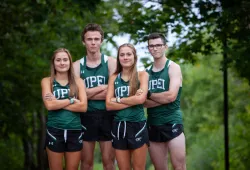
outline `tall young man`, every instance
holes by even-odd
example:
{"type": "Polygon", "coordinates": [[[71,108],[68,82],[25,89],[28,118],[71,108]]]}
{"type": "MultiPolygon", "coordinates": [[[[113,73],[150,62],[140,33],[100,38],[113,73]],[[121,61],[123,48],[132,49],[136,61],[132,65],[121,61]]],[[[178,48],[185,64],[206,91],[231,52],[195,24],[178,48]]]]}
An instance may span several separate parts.
{"type": "Polygon", "coordinates": [[[113,117],[113,112],[106,112],[105,101],[107,91],[107,87],[109,76],[113,74],[116,68],[116,59],[105,55],[100,52],[100,50],[104,37],[104,33],[100,25],[91,23],[87,25],[82,32],[81,36],[83,45],[86,47],[87,55],[74,63],[74,67],[76,75],[81,77],[85,81],[86,90],[88,101],[88,108],[86,113],[81,114],[81,121],[84,133],[83,138],[83,146],[81,158],[81,170],[92,170],[94,161],[94,150],[96,141],[99,142],[102,155],[103,170],[114,170],[114,158],[115,156],[111,141],[111,129],[113,117]]]}
{"type": "Polygon", "coordinates": [[[161,34],[157,33],[151,33],[148,38],[148,48],[150,53],[154,59],[154,63],[146,70],[149,74],[149,92],[145,103],[145,107],[147,107],[148,119],[148,128],[150,144],[149,151],[152,162],[156,170],[168,170],[167,160],[169,152],[171,156],[171,162],[175,170],[186,170],[185,155],[185,137],[183,132],[183,128],[182,113],[180,109],[180,98],[182,87],[182,76],[180,66],[174,62],[168,59],[165,54],[167,49],[166,41],[165,37],[161,34]]]}

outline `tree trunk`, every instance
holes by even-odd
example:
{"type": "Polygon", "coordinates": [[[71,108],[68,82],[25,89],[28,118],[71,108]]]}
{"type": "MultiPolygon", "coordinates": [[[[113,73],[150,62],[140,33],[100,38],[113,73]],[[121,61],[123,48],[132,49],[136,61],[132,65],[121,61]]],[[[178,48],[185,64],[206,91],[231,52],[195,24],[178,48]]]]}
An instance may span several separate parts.
{"type": "Polygon", "coordinates": [[[48,160],[47,155],[45,149],[45,143],[46,127],[46,119],[44,106],[43,105],[40,112],[39,110],[39,114],[40,128],[38,130],[38,137],[37,148],[37,152],[38,166],[39,170],[44,170],[48,169],[48,160]]]}
{"type": "Polygon", "coordinates": [[[22,139],[24,152],[25,156],[24,161],[24,169],[27,170],[34,170],[35,168],[33,161],[32,152],[32,148],[29,140],[27,136],[24,136],[22,139]]]}

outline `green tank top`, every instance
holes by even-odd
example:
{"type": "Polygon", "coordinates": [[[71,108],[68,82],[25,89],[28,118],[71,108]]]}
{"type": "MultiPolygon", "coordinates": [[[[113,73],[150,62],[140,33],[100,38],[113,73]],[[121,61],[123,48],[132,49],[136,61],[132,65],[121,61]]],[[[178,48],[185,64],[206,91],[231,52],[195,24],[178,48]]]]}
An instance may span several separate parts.
{"type": "MultiPolygon", "coordinates": [[[[177,97],[175,101],[170,103],[161,105],[156,107],[150,108],[147,109],[148,119],[148,124],[155,125],[161,125],[166,123],[175,124],[182,124],[182,113],[180,109],[180,99],[182,87],[180,87],[178,93],[177,97]]],[[[157,72],[153,72],[152,70],[153,66],[152,65],[146,70],[149,74],[149,91],[153,93],[158,93],[166,91],[170,90],[169,89],[169,85],[170,81],[168,72],[169,68],[170,65],[172,61],[168,59],[165,65],[165,66],[161,71],[157,72]]]]}
{"type": "MultiPolygon", "coordinates": [[[[88,67],[86,64],[87,60],[86,62],[87,57],[83,57],[80,61],[80,76],[85,82],[86,88],[91,88],[96,87],[100,85],[104,85],[108,84],[109,75],[108,66],[108,56],[102,54],[101,57],[101,63],[97,67],[93,68],[88,67]]],[[[105,100],[88,100],[88,106],[87,111],[90,112],[95,111],[99,111],[106,110],[105,100]]]]}
{"type": "MultiPolygon", "coordinates": [[[[58,109],[60,110],[52,110],[48,111],[48,117],[47,126],[56,128],[63,129],[79,130],[81,129],[80,114],[81,113],[73,112],[68,110],[62,109],[58,109]]],[[[56,98],[56,99],[60,100],[69,98],[69,85],[63,86],[59,84],[55,79],[53,82],[53,93],[56,98]]]]}
{"type": "MultiPolygon", "coordinates": [[[[123,121],[138,122],[146,120],[144,113],[143,105],[136,105],[118,111],[115,116],[114,119],[116,121],[123,121]]],[[[122,98],[123,97],[128,97],[129,95],[129,82],[125,82],[121,77],[121,74],[119,73],[116,78],[114,84],[115,92],[115,96],[118,97],[122,98]]]]}

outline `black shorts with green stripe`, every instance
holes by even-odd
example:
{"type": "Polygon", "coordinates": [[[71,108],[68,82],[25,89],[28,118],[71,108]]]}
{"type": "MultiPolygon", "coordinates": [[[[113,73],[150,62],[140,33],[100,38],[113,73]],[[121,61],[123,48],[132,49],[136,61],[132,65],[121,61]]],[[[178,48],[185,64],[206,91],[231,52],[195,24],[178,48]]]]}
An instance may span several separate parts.
{"type": "Polygon", "coordinates": [[[66,152],[72,152],[81,151],[82,147],[83,147],[82,142],[82,138],[83,134],[81,130],[69,130],[59,129],[51,127],[48,127],[46,131],[46,137],[45,146],[50,150],[54,152],[59,152],[57,153],[66,152]]]}
{"type": "Polygon", "coordinates": [[[178,136],[184,131],[183,129],[183,125],[181,124],[165,124],[163,125],[148,125],[149,140],[153,142],[167,142],[174,138],[178,136]]]}
{"type": "Polygon", "coordinates": [[[112,137],[112,144],[113,148],[123,150],[135,149],[139,148],[145,144],[147,144],[149,147],[149,142],[148,133],[146,125],[146,121],[136,122],[121,121],[117,122],[118,121],[113,121],[112,128],[112,133],[111,131],[112,137]]]}

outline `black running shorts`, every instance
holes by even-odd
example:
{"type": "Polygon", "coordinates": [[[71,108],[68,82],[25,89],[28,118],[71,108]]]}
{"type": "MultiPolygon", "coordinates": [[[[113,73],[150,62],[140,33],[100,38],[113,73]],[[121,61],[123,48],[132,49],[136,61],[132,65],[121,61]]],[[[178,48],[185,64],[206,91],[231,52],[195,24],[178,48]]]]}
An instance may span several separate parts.
{"type": "Polygon", "coordinates": [[[82,129],[84,134],[83,137],[83,141],[111,141],[112,138],[111,133],[111,129],[114,116],[115,112],[104,111],[100,111],[98,112],[88,112],[81,114],[81,119],[82,129]]]}
{"type": "Polygon", "coordinates": [[[181,124],[165,124],[163,125],[150,125],[148,126],[149,140],[153,142],[167,142],[176,137],[180,135],[183,131],[183,125],[181,124]]]}
{"type": "Polygon", "coordinates": [[[81,151],[82,147],[83,147],[82,142],[82,131],[80,130],[66,130],[49,127],[48,127],[46,131],[46,139],[45,144],[47,148],[54,152],[72,152],[81,151]]]}
{"type": "Polygon", "coordinates": [[[118,121],[113,121],[112,130],[112,144],[113,148],[122,150],[135,149],[139,148],[145,144],[149,145],[148,133],[146,125],[146,121],[138,122],[132,122],[124,121],[116,122],[118,121]]]}

